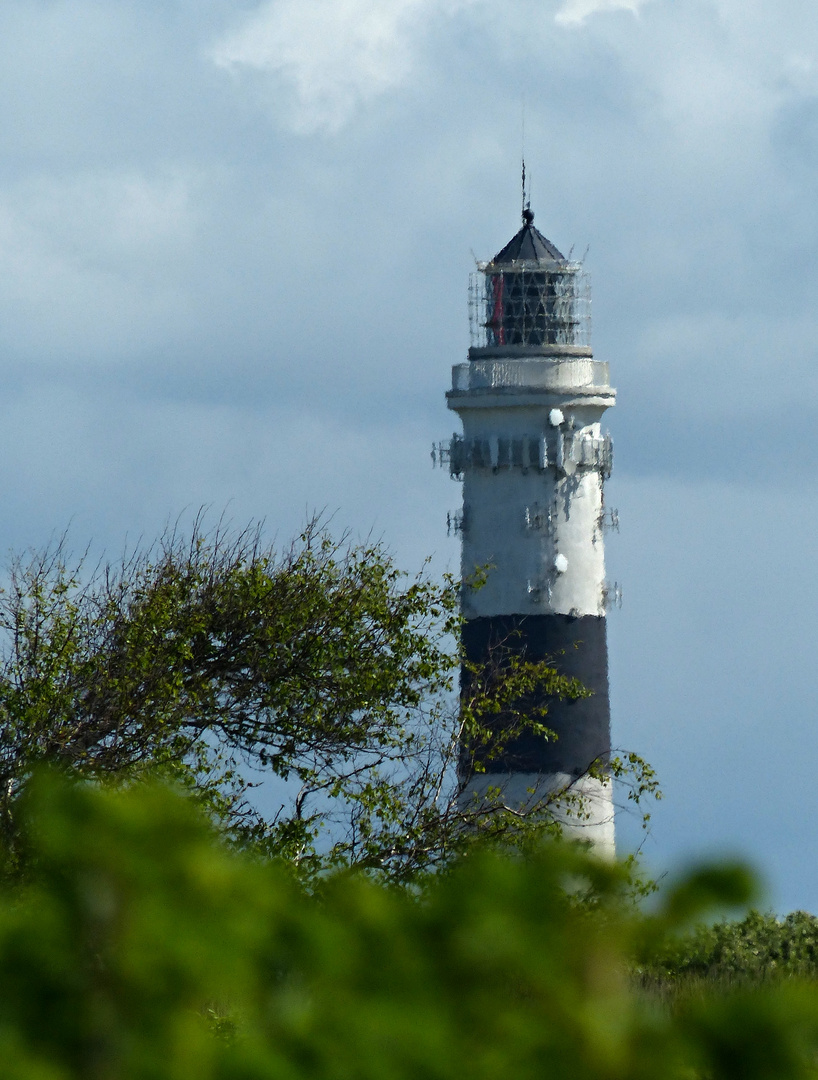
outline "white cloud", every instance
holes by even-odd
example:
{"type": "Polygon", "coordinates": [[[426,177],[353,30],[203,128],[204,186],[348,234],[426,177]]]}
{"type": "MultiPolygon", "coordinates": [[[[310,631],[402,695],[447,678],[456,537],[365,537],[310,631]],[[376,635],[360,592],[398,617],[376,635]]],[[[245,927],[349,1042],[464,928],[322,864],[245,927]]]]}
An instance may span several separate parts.
{"type": "Polygon", "coordinates": [[[292,98],[285,104],[287,125],[302,133],[320,130],[337,131],[351,118],[357,107],[405,83],[416,69],[418,45],[433,27],[436,16],[449,16],[482,0],[358,0],[267,0],[244,24],[218,44],[211,55],[217,64],[230,70],[253,69],[277,74],[288,88],[292,98]]]}
{"type": "Polygon", "coordinates": [[[647,0],[564,0],[555,16],[555,20],[558,24],[567,25],[575,25],[584,22],[589,16],[601,12],[619,10],[626,10],[636,14],[647,0]]]}

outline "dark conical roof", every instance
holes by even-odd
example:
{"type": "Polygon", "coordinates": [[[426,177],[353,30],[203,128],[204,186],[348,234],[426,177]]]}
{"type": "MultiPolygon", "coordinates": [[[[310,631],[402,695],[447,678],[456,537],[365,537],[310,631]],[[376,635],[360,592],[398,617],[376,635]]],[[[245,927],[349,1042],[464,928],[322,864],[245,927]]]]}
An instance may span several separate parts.
{"type": "Polygon", "coordinates": [[[533,222],[534,214],[527,208],[523,213],[524,222],[523,226],[509,242],[492,260],[492,264],[509,264],[517,262],[543,262],[564,261],[564,256],[553,244],[534,227],[533,222]]]}

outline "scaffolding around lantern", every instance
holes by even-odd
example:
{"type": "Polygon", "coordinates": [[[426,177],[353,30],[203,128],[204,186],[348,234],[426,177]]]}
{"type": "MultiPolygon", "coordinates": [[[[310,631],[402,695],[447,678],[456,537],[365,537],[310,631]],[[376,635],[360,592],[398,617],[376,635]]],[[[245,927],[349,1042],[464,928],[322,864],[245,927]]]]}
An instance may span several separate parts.
{"type": "Polygon", "coordinates": [[[590,346],[590,280],[581,263],[567,261],[525,262],[508,264],[482,263],[469,277],[469,305],[471,344],[475,348],[531,347],[564,345],[590,346]]]}

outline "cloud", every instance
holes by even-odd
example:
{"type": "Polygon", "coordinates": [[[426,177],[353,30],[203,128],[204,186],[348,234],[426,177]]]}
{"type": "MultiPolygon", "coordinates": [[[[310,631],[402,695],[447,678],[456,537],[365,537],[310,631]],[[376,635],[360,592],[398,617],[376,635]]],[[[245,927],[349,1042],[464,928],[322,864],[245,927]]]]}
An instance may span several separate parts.
{"type": "Polygon", "coordinates": [[[392,0],[387,4],[361,0],[268,0],[239,27],[216,46],[211,56],[218,65],[238,73],[241,69],[277,75],[289,94],[278,102],[286,125],[302,133],[339,130],[363,104],[406,83],[416,69],[418,45],[431,30],[438,16],[448,17],[482,0],[392,0]]]}
{"type": "Polygon", "coordinates": [[[636,14],[647,0],[565,0],[555,16],[555,21],[562,25],[574,25],[583,23],[587,18],[596,13],[619,10],[626,10],[636,14]]]}
{"type": "Polygon", "coordinates": [[[0,188],[0,271],[6,284],[0,303],[0,349],[6,360],[60,357],[113,358],[143,341],[165,338],[184,316],[188,296],[179,272],[197,235],[199,222],[194,198],[199,179],[178,170],[146,173],[131,169],[35,176],[0,188]]]}

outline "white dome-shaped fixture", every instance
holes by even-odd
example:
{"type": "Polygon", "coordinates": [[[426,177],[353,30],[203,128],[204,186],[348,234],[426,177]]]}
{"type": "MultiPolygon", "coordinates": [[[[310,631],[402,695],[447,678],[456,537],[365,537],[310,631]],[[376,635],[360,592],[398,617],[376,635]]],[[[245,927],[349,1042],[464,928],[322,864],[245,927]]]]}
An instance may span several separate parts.
{"type": "Polygon", "coordinates": [[[563,423],[565,418],[562,410],[555,408],[549,412],[549,422],[554,427],[558,427],[563,423]]]}
{"type": "Polygon", "coordinates": [[[566,572],[568,567],[568,561],[565,555],[561,553],[555,555],[554,563],[554,567],[558,574],[562,574],[566,572]]]}

